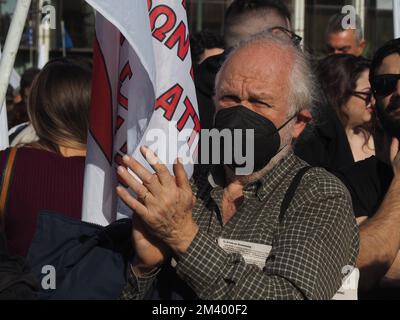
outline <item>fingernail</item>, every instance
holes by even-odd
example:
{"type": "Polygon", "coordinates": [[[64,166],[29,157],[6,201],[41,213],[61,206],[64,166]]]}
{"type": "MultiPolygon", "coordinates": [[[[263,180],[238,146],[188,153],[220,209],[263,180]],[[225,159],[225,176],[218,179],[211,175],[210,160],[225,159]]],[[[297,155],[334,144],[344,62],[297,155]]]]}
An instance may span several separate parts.
{"type": "Polygon", "coordinates": [[[118,170],[119,173],[124,173],[125,169],[124,167],[120,166],[119,166],[117,170],[118,170]]]}
{"type": "Polygon", "coordinates": [[[128,162],[129,162],[130,158],[128,155],[124,155],[123,157],[123,161],[128,162]]]}

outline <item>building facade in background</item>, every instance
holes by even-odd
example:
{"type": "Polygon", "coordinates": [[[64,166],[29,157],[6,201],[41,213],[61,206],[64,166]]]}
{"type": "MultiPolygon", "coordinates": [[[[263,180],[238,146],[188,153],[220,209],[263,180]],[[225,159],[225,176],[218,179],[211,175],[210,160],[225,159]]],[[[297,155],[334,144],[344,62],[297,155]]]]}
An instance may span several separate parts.
{"type": "MultiPolygon", "coordinates": [[[[47,59],[55,58],[65,56],[78,56],[90,59],[92,55],[92,46],[94,34],[95,18],[95,13],[91,7],[87,5],[84,0],[32,0],[31,10],[28,17],[17,58],[16,63],[16,69],[21,72],[28,67],[40,65],[43,60],[43,45],[48,48],[47,59]],[[55,8],[55,29],[47,29],[43,30],[43,21],[46,15],[42,13],[42,8],[49,5],[55,8]]],[[[3,47],[7,35],[8,29],[17,0],[0,0],[0,42],[3,47]]]]}
{"type": "MultiPolygon", "coordinates": [[[[320,56],[324,55],[326,49],[324,43],[325,27],[330,17],[335,14],[340,12],[345,5],[353,5],[364,22],[365,28],[365,36],[369,44],[366,55],[371,56],[375,50],[388,40],[392,39],[394,35],[393,24],[393,0],[284,0],[292,12],[293,28],[296,32],[304,38],[305,47],[312,53],[320,56]]],[[[192,32],[207,29],[222,34],[223,28],[224,12],[233,0],[188,0],[188,11],[192,32]]]]}
{"type": "MultiPolygon", "coordinates": [[[[94,28],[94,10],[86,4],[84,0],[33,0],[32,7],[21,44],[21,49],[17,58],[17,69],[21,71],[30,66],[36,66],[40,59],[41,43],[46,43],[49,48],[48,58],[60,57],[64,55],[75,56],[91,57],[94,28]],[[56,10],[56,29],[44,33],[40,31],[40,24],[43,17],[41,7],[47,4],[53,5],[56,10]]],[[[366,38],[369,43],[366,55],[371,56],[376,49],[388,40],[393,38],[393,27],[392,0],[284,0],[291,10],[293,17],[293,29],[304,38],[305,47],[312,53],[318,56],[323,56],[325,52],[324,37],[325,27],[330,16],[341,11],[342,7],[346,5],[353,5],[364,21],[366,38]]],[[[233,0],[187,0],[187,8],[191,32],[207,30],[222,34],[223,30],[224,12],[233,0]]],[[[15,5],[17,0],[0,0],[0,42],[3,46],[15,5]]],[[[118,1],[113,0],[117,5],[118,1]]]]}

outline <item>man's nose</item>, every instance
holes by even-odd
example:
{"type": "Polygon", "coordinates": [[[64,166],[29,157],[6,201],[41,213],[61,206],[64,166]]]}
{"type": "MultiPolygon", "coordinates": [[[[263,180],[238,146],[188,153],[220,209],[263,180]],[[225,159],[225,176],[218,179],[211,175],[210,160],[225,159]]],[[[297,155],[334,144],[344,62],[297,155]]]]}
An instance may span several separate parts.
{"type": "Polygon", "coordinates": [[[246,100],[241,102],[242,106],[246,107],[246,108],[251,110],[254,111],[255,109],[253,104],[246,100]]]}

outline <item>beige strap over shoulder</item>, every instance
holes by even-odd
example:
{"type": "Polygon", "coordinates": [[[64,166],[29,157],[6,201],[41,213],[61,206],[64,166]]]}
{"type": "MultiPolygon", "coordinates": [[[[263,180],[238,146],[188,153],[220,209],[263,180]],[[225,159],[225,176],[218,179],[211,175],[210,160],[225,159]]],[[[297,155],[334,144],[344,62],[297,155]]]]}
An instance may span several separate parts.
{"type": "Polygon", "coordinates": [[[6,165],[4,169],[2,180],[0,199],[0,229],[4,229],[4,223],[5,211],[7,206],[7,202],[9,197],[9,194],[15,161],[16,157],[17,149],[18,148],[14,147],[10,149],[6,165]]]}

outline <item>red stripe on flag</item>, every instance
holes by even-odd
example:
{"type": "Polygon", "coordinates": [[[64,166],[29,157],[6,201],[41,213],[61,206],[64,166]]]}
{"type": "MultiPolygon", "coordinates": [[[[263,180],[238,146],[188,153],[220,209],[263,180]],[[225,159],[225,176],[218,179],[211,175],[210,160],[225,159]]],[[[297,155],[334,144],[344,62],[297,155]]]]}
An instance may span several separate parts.
{"type": "Polygon", "coordinates": [[[118,116],[117,119],[116,126],[116,130],[115,130],[116,132],[121,128],[125,121],[121,116],[118,116]]]}
{"type": "Polygon", "coordinates": [[[190,71],[190,75],[193,81],[194,81],[194,69],[193,64],[190,71]]]}
{"type": "Polygon", "coordinates": [[[127,154],[128,153],[128,149],[127,144],[126,142],[121,148],[120,150],[122,153],[123,154],[127,154]]]}
{"type": "Polygon", "coordinates": [[[118,102],[120,106],[121,106],[125,109],[128,110],[129,102],[128,97],[127,99],[124,95],[120,94],[119,94],[118,98],[118,102]]]}
{"type": "Polygon", "coordinates": [[[90,115],[90,131],[99,148],[101,149],[108,162],[112,165],[113,149],[113,114],[112,93],[111,86],[107,70],[105,59],[101,50],[97,37],[96,37],[94,42],[93,63],[93,73],[92,96],[90,115]]]}

